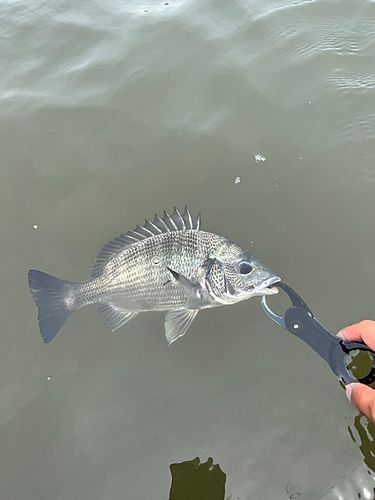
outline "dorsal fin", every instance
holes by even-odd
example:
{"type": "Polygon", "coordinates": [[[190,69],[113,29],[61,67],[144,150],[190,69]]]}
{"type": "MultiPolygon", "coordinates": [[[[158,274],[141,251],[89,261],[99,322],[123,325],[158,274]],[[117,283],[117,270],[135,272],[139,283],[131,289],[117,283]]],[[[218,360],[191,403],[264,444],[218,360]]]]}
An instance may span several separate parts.
{"type": "Polygon", "coordinates": [[[124,248],[142,240],[161,234],[173,231],[201,230],[201,214],[199,213],[194,221],[186,206],[182,216],[175,206],[172,215],[167,214],[164,210],[164,215],[160,219],[156,214],[152,222],[146,220],[142,227],[138,225],[134,230],[129,230],[124,236],[123,234],[106,244],[97,255],[91,270],[91,277],[97,277],[106,263],[115,255],[120,253],[124,248]]]}

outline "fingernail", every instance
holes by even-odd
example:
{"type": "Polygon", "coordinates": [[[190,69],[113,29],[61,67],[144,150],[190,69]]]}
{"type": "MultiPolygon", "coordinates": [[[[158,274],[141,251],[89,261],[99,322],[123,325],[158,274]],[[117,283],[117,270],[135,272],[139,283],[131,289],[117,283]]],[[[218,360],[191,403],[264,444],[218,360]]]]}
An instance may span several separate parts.
{"type": "Polygon", "coordinates": [[[343,340],[347,341],[349,340],[345,333],[346,328],[345,328],[341,330],[337,333],[337,337],[341,338],[343,340]]]}
{"type": "Polygon", "coordinates": [[[354,387],[360,384],[355,382],[353,383],[351,383],[346,386],[346,395],[349,401],[352,402],[352,398],[354,387]]]}

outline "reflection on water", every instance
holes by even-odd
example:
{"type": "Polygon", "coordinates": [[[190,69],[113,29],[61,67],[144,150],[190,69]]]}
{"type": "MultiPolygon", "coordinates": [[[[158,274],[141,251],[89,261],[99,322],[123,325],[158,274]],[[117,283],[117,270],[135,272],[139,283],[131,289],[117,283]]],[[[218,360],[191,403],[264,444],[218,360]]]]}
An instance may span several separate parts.
{"type": "MultiPolygon", "coordinates": [[[[364,457],[364,461],[368,468],[375,472],[375,425],[371,422],[363,415],[360,414],[355,417],[353,425],[357,432],[360,441],[359,448],[364,457]]],[[[351,437],[356,444],[357,440],[353,431],[349,425],[348,428],[351,437]]],[[[375,494],[375,487],[374,492],[375,494]]]]}
{"type": "Polygon", "coordinates": [[[219,465],[213,465],[213,460],[210,456],[206,463],[201,463],[198,457],[193,460],[180,463],[171,464],[170,467],[172,478],[169,500],[224,500],[225,490],[226,474],[220,469],[219,465]]]}
{"type": "MultiPolygon", "coordinates": [[[[369,376],[368,375],[372,372],[373,361],[372,356],[369,351],[361,351],[357,349],[356,350],[352,349],[347,356],[346,360],[347,366],[352,376],[359,380],[369,376]]],[[[371,386],[370,387],[374,388],[374,382],[370,384],[368,383],[366,384],[371,386]]]]}

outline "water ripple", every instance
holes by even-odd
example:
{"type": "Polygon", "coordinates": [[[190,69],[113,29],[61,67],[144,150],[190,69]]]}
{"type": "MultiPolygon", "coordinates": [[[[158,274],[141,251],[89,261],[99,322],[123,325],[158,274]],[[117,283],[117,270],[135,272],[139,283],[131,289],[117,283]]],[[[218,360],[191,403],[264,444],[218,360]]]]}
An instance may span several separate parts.
{"type": "Polygon", "coordinates": [[[335,86],[340,89],[353,91],[353,89],[365,91],[369,90],[373,90],[375,87],[375,72],[371,71],[373,67],[368,66],[365,68],[361,68],[355,71],[351,69],[347,68],[333,68],[327,76],[327,81],[335,86]]]}

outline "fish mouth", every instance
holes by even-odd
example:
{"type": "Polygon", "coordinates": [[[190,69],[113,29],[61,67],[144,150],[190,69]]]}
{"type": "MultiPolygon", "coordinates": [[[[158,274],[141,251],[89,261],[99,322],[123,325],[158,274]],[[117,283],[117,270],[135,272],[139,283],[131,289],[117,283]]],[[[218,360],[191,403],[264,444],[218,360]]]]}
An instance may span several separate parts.
{"type": "Polygon", "coordinates": [[[279,290],[278,289],[278,288],[271,286],[274,284],[281,281],[281,278],[277,276],[273,276],[273,277],[267,279],[260,283],[259,284],[259,285],[255,287],[256,292],[260,295],[270,295],[277,294],[279,290]]]}

